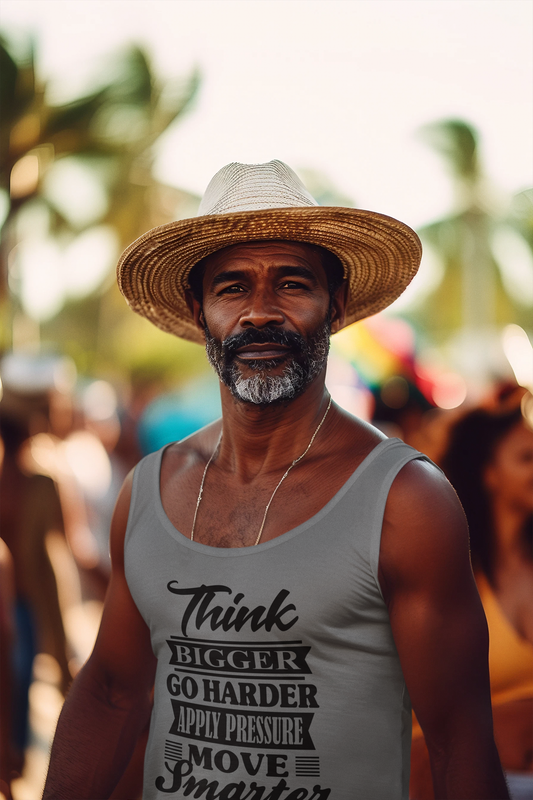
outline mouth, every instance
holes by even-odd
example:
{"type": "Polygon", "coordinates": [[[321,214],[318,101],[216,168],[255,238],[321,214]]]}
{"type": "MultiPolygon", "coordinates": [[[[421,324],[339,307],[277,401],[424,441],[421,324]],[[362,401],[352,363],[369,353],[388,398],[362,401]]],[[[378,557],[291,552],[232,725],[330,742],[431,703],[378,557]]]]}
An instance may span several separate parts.
{"type": "Polygon", "coordinates": [[[270,361],[284,358],[289,352],[290,348],[276,343],[269,342],[267,343],[255,343],[249,344],[238,349],[235,353],[235,358],[245,361],[254,361],[261,360],[270,361]]]}

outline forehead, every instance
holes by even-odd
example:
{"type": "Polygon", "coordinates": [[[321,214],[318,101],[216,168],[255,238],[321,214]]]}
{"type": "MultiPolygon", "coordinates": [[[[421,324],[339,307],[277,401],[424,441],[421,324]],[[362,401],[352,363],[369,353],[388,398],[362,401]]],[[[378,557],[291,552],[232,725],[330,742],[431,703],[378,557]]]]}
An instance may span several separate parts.
{"type": "Polygon", "coordinates": [[[250,267],[260,269],[265,267],[304,266],[311,268],[315,274],[325,276],[325,272],[320,254],[316,249],[308,244],[281,240],[264,242],[249,242],[232,245],[216,252],[203,259],[204,277],[212,276],[221,270],[229,268],[250,267]]]}

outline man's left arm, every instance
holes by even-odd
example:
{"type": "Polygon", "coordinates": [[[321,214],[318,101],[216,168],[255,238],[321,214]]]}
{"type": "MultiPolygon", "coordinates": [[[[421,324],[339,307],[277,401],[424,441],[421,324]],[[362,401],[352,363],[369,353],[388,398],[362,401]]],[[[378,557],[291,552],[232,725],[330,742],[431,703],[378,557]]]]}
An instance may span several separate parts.
{"type": "Polygon", "coordinates": [[[488,633],[484,614],[471,570],[467,523],[455,492],[436,468],[424,461],[412,461],[402,469],[392,485],[385,512],[380,553],[379,579],[388,607],[393,634],[413,707],[424,733],[429,753],[436,798],[472,800],[508,800],[508,794],[493,736],[488,667],[488,633]]]}

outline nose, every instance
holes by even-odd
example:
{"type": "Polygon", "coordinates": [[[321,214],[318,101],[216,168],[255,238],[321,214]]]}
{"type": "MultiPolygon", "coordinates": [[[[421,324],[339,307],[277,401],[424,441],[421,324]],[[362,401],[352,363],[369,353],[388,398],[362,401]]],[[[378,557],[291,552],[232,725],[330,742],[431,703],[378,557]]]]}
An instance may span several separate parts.
{"type": "Polygon", "coordinates": [[[281,325],[285,322],[285,318],[276,301],[268,292],[262,291],[257,291],[250,294],[248,306],[243,310],[240,319],[240,325],[243,327],[251,327],[262,328],[271,325],[281,325]]]}

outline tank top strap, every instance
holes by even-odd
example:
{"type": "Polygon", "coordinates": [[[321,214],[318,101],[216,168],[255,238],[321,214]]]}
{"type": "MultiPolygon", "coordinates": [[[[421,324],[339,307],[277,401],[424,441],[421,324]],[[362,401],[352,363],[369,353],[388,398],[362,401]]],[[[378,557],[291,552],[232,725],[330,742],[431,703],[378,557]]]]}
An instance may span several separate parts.
{"type": "Polygon", "coordinates": [[[149,509],[153,510],[158,504],[161,463],[165,447],[147,455],[138,462],[134,469],[130,505],[125,540],[126,547],[134,527],[139,518],[149,509]]]}

